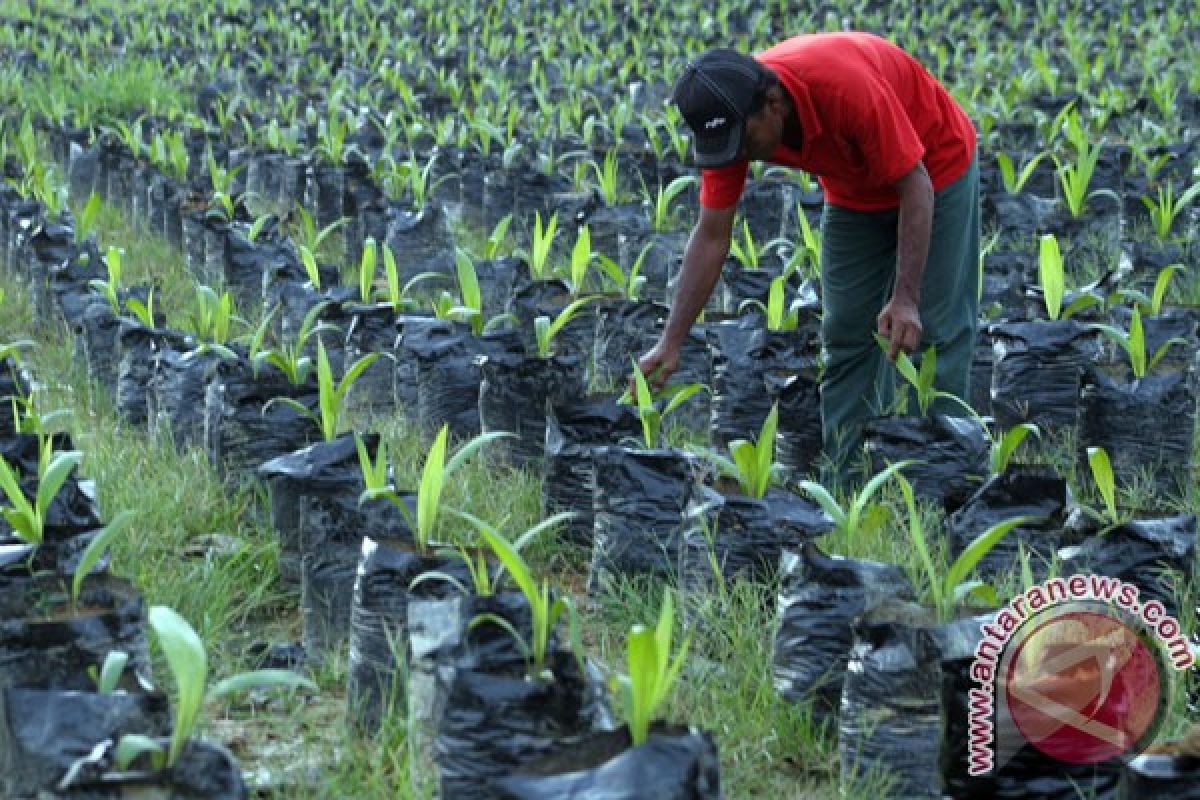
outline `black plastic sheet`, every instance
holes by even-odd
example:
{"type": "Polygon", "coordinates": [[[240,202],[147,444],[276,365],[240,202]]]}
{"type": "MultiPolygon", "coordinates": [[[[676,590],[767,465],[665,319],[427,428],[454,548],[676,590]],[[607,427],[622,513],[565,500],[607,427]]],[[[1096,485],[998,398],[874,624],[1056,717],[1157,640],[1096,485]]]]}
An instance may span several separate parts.
{"type": "Polygon", "coordinates": [[[150,404],[149,396],[154,380],[156,355],[168,349],[177,351],[187,349],[188,338],[184,333],[164,328],[148,328],[135,320],[122,320],[117,336],[118,350],[118,367],[116,385],[116,409],[121,419],[129,425],[143,427],[148,423],[150,404]]]}
{"type": "Polygon", "coordinates": [[[1172,616],[1178,616],[1177,590],[1180,584],[1172,572],[1182,576],[1184,585],[1188,585],[1194,572],[1197,532],[1197,517],[1191,513],[1157,518],[1135,520],[1088,537],[1081,544],[1062,549],[1059,554],[1063,561],[1062,575],[1091,573],[1114,577],[1139,588],[1143,606],[1150,598],[1160,601],[1172,616]]]}
{"type": "Polygon", "coordinates": [[[447,336],[456,329],[453,323],[430,316],[402,315],[396,321],[398,331],[393,350],[395,358],[393,391],[397,410],[411,422],[416,422],[418,418],[418,362],[416,351],[407,345],[411,341],[420,348],[429,337],[447,336]]]}
{"type": "Polygon", "coordinates": [[[851,787],[864,778],[890,778],[889,795],[907,798],[942,798],[939,762],[943,724],[941,664],[936,643],[920,609],[888,604],[865,616],[855,626],[855,639],[849,655],[840,711],[838,744],[843,787],[851,787]]]}
{"type": "Polygon", "coordinates": [[[989,472],[990,440],[978,421],[973,418],[934,414],[928,417],[896,416],[869,420],[864,427],[864,444],[873,474],[880,472],[890,464],[910,459],[916,462],[904,468],[903,472],[918,496],[934,501],[951,510],[961,506],[981,484],[989,472]]]}
{"type": "Polygon", "coordinates": [[[717,584],[742,579],[769,586],[779,573],[783,550],[797,547],[832,530],[833,522],[821,509],[810,502],[783,491],[772,489],[761,499],[721,493],[707,487],[696,486],[686,508],[679,575],[682,587],[698,590],[710,589],[717,584]]]}
{"type": "Polygon", "coordinates": [[[820,380],[815,363],[811,368],[804,369],[794,374],[780,377],[767,375],[767,390],[774,395],[779,409],[775,445],[775,461],[795,476],[816,474],[823,449],[823,434],[821,420],[820,393],[820,380]]]}
{"type": "Polygon", "coordinates": [[[596,481],[593,502],[594,524],[593,549],[588,581],[589,587],[595,590],[613,577],[653,576],[658,578],[672,576],[678,568],[682,538],[683,511],[692,486],[702,474],[702,466],[696,457],[678,450],[636,450],[618,446],[595,448],[593,456],[596,481]]]}
{"type": "Polygon", "coordinates": [[[571,747],[573,738],[594,731],[602,710],[596,707],[590,680],[570,653],[557,648],[546,655],[550,679],[528,679],[523,663],[517,669],[495,672],[469,668],[455,669],[446,690],[445,707],[440,717],[434,753],[440,776],[440,796],[445,800],[494,800],[496,793],[491,782],[520,765],[571,747]]]}
{"type": "MultiPolygon", "coordinates": [[[[358,500],[364,487],[354,435],[344,435],[330,442],[318,442],[302,449],[278,456],[258,467],[257,474],[266,481],[269,492],[272,521],[280,538],[279,567],[282,581],[293,588],[301,586],[301,560],[305,553],[319,552],[326,543],[339,541],[353,543],[356,562],[361,535],[400,539],[409,534],[398,511],[388,501],[373,501],[360,506],[358,500]],[[383,524],[385,519],[393,523],[390,527],[383,524]]],[[[373,459],[380,439],[377,434],[364,434],[362,440],[373,459]]]]}
{"type": "Polygon", "coordinates": [[[23,590],[20,595],[7,594],[3,602],[4,619],[0,624],[0,687],[47,688],[90,690],[95,687],[88,668],[99,668],[109,651],[122,650],[130,655],[128,671],[146,676],[150,675],[147,645],[143,629],[143,605],[141,596],[126,582],[111,576],[90,576],[84,582],[80,600],[81,613],[70,612],[56,578],[16,584],[23,590]],[[50,601],[59,611],[48,616],[31,610],[50,601]]]}
{"type": "Polygon", "coordinates": [[[98,743],[127,734],[162,736],[169,734],[170,717],[167,699],[163,694],[125,693],[98,694],[86,691],[12,688],[0,692],[0,780],[7,798],[52,789],[70,766],[78,760],[87,756],[98,743]]]}
{"type": "Polygon", "coordinates": [[[364,536],[359,564],[353,588],[347,680],[348,719],[361,730],[375,731],[389,710],[406,708],[406,696],[403,678],[408,666],[408,605],[411,597],[445,598],[459,593],[453,583],[430,579],[411,589],[412,581],[426,572],[439,571],[452,575],[465,584],[470,582],[461,559],[413,553],[405,547],[364,536]]]}
{"type": "MultiPolygon", "coordinates": [[[[120,800],[134,792],[156,791],[173,800],[204,798],[208,800],[248,800],[249,795],[243,780],[240,766],[229,751],[217,743],[192,739],[186,743],[177,764],[172,767],[158,772],[134,770],[118,774],[114,766],[115,741],[109,740],[108,746],[99,748],[73,764],[58,785],[56,797],[72,800],[120,800]]],[[[164,738],[157,741],[164,750],[169,747],[169,739],[164,738]]]]}
{"type": "Polygon", "coordinates": [[[1078,416],[1080,386],[1085,366],[1100,358],[1102,350],[1099,334],[1083,323],[1069,319],[1056,321],[1036,321],[996,324],[987,331],[994,342],[991,400],[997,424],[1004,430],[1025,422],[1035,422],[1043,431],[1056,432],[1075,428],[1078,416]]]}
{"type": "Polygon", "coordinates": [[[481,429],[485,432],[501,431],[515,434],[497,443],[496,451],[504,453],[515,466],[539,465],[545,451],[547,406],[581,397],[586,391],[584,363],[576,356],[556,356],[542,358],[511,353],[503,353],[496,356],[484,356],[479,361],[482,378],[480,383],[478,404],[481,429]]]}
{"type": "Polygon", "coordinates": [[[587,398],[577,401],[554,404],[547,410],[541,495],[543,515],[548,516],[561,512],[570,512],[577,515],[566,522],[563,535],[573,543],[590,547],[593,539],[593,495],[595,484],[595,468],[592,456],[594,448],[615,444],[628,437],[641,436],[640,417],[632,406],[617,403],[614,395],[587,398]]]}
{"type": "Polygon", "coordinates": [[[1119,800],[1197,800],[1200,796],[1200,758],[1195,756],[1156,754],[1146,754],[1133,759],[1125,767],[1121,776],[1118,794],[1119,800]]]}
{"type": "Polygon", "coordinates": [[[404,334],[403,346],[417,357],[417,422],[423,433],[433,434],[445,423],[453,436],[468,438],[479,433],[481,429],[479,414],[479,390],[482,379],[477,356],[498,357],[504,353],[522,353],[519,335],[510,331],[474,336],[463,326],[421,328],[404,334]]]}
{"type": "Polygon", "coordinates": [[[767,375],[774,375],[773,385],[779,385],[786,376],[811,372],[815,362],[816,339],[811,331],[804,329],[788,332],[766,331],[761,316],[749,315],[717,324],[708,329],[708,338],[713,355],[712,435],[714,443],[723,446],[736,439],[755,440],[775,400],[768,390],[767,375]]]}
{"type": "Polygon", "coordinates": [[[1185,372],[1151,374],[1132,382],[1119,381],[1094,368],[1085,374],[1081,395],[1079,430],[1080,461],[1086,468],[1088,447],[1103,447],[1109,455],[1115,477],[1119,484],[1130,485],[1148,473],[1153,490],[1165,495],[1176,496],[1187,493],[1192,486],[1193,444],[1196,432],[1197,405],[1195,384],[1190,374],[1185,372]]]}
{"type": "Polygon", "coordinates": [[[291,452],[321,438],[315,421],[287,404],[279,402],[268,404],[275,397],[290,397],[314,412],[319,407],[315,382],[294,386],[279,372],[272,367],[265,367],[257,376],[245,361],[222,363],[205,392],[205,441],[210,460],[225,477],[237,481],[252,473],[262,463],[280,454],[291,452]]]}
{"type": "Polygon", "coordinates": [[[514,773],[500,780],[496,786],[500,800],[683,800],[717,800],[722,797],[717,749],[710,734],[696,730],[652,729],[648,740],[640,746],[632,747],[627,728],[618,731],[599,733],[583,739],[561,754],[522,766],[514,773]]]}
{"type": "Polygon", "coordinates": [[[1036,579],[1047,576],[1058,550],[1066,541],[1065,526],[1071,499],[1067,483],[1051,466],[1010,465],[1004,473],[992,476],[966,503],[948,518],[947,533],[952,558],[956,558],[980,535],[995,525],[1015,517],[1026,516],[1034,519],[1011,530],[981,560],[977,568],[980,574],[995,575],[1019,569],[1022,549],[1028,554],[1031,569],[1036,579]]]}
{"type": "Polygon", "coordinates": [[[157,351],[154,356],[153,375],[149,388],[150,430],[154,436],[170,436],[175,446],[181,450],[203,442],[205,417],[204,412],[206,390],[223,358],[212,350],[198,349],[183,351],[168,347],[157,351]]]}
{"type": "Polygon", "coordinates": [[[388,412],[396,406],[395,379],[396,358],[392,352],[397,338],[397,313],[390,304],[370,306],[351,305],[345,310],[349,319],[345,332],[345,365],[351,365],[368,353],[376,353],[380,356],[361,374],[351,387],[346,398],[347,410],[388,412]]]}
{"type": "Polygon", "coordinates": [[[814,718],[830,719],[840,706],[843,682],[854,637],[853,628],[856,619],[889,599],[916,600],[913,587],[901,568],[894,565],[825,555],[815,544],[807,543],[795,551],[785,551],[781,559],[782,581],[778,601],[778,629],[775,637],[772,667],[775,688],[785,699],[798,703],[813,703],[814,718]]]}

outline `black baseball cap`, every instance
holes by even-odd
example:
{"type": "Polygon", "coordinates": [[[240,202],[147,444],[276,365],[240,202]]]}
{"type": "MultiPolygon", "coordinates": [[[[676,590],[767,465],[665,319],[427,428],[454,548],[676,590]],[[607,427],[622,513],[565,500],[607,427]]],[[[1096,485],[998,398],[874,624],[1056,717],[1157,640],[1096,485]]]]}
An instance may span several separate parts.
{"type": "Polygon", "coordinates": [[[696,164],[702,168],[721,167],[736,160],[742,141],[745,120],[754,102],[756,94],[770,85],[768,70],[753,58],[732,49],[721,48],[708,51],[687,65],[673,89],[672,100],[693,132],[696,164]]]}

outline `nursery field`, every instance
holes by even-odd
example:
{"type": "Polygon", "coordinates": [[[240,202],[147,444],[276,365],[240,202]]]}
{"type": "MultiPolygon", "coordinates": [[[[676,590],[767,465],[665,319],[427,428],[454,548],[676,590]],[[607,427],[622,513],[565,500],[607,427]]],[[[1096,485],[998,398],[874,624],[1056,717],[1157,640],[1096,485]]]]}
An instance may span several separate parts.
{"type": "Polygon", "coordinates": [[[376,3],[0,0],[0,796],[7,798],[442,798],[446,800],[697,800],[761,798],[1200,798],[1200,681],[1197,677],[1197,359],[1200,319],[1200,2],[625,2],[376,3]],[[846,29],[872,31],[906,48],[952,91],[977,127],[984,241],[978,289],[981,316],[969,398],[942,397],[932,386],[935,349],[896,361],[897,402],[867,424],[854,486],[829,486],[820,442],[822,191],[814,175],[753,164],[724,272],[665,390],[629,378],[663,328],[699,197],[687,125],[666,98],[687,60],[717,45],[754,52],[796,33],[846,29]],[[1034,596],[1077,575],[1115,579],[1118,590],[1035,609],[1034,596]],[[999,758],[977,776],[979,686],[1008,698],[982,716],[999,758]],[[1010,651],[993,678],[978,677],[988,631],[1003,628],[1010,651]],[[1098,640],[1106,650],[1059,670],[1046,665],[1098,640]],[[1014,598],[1029,599],[1030,616],[1010,629],[1014,598]],[[1083,619],[1104,629],[1093,642],[1074,638],[1083,619]]]}

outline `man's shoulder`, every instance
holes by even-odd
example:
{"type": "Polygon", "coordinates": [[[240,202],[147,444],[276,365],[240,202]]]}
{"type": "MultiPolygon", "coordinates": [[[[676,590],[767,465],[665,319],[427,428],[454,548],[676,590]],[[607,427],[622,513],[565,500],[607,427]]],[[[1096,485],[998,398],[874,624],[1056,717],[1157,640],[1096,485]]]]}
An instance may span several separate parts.
{"type": "Polygon", "coordinates": [[[768,64],[808,64],[819,65],[827,62],[832,58],[839,61],[846,58],[863,58],[870,50],[885,49],[896,49],[898,46],[875,34],[863,31],[837,31],[800,34],[781,41],[755,55],[758,60],[768,64]]]}

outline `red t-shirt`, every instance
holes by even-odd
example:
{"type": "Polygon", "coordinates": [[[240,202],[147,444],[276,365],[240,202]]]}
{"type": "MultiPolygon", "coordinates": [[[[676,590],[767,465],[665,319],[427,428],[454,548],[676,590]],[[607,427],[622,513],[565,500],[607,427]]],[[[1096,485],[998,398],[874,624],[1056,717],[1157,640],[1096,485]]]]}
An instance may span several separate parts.
{"type": "MultiPolygon", "coordinates": [[[[971,120],[944,87],[916,60],[886,39],[863,32],[801,34],[754,56],[774,71],[793,100],[804,140],[799,150],[782,142],[769,159],[773,163],[799,168],[818,176],[828,203],[864,212],[897,208],[899,199],[893,185],[923,160],[936,192],[963,176],[975,153],[976,135],[971,120]]],[[[700,201],[704,207],[723,209],[736,204],[744,188],[749,161],[740,161],[721,168],[702,170],[700,201]]]]}

